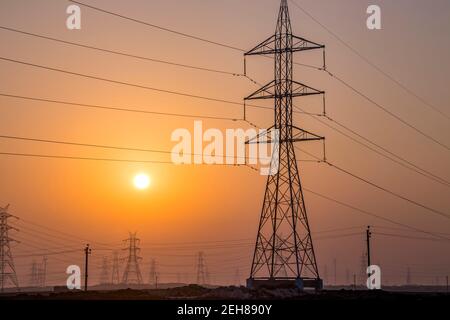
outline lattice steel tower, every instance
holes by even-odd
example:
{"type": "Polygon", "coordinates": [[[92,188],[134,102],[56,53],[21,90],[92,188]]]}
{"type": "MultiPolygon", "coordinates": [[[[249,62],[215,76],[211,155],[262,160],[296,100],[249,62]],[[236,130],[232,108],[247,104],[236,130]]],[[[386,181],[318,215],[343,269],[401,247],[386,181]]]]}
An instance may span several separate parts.
{"type": "Polygon", "coordinates": [[[140,269],[139,262],[142,258],[138,256],[140,251],[139,245],[140,241],[136,236],[136,232],[135,234],[130,233],[130,239],[123,240],[128,244],[128,248],[124,249],[128,251],[127,263],[124,272],[122,282],[125,284],[136,284],[140,285],[143,283],[140,269]]]}
{"type": "MultiPolygon", "coordinates": [[[[293,35],[290,20],[287,0],[282,0],[275,34],[245,54],[245,56],[258,55],[274,55],[275,65],[275,79],[249,96],[244,100],[273,99],[275,103],[274,117],[275,123],[266,133],[269,138],[274,131],[278,139],[267,139],[267,143],[273,143],[272,167],[277,171],[268,177],[250,276],[247,282],[247,287],[257,287],[263,285],[294,284],[301,289],[308,287],[319,289],[323,286],[320,278],[311,236],[293,142],[323,140],[325,139],[293,125],[293,98],[298,97],[324,94],[325,93],[293,80],[293,53],[303,51],[315,49],[324,49],[324,46],[293,35]],[[286,269],[287,275],[283,274],[286,269]]],[[[247,143],[261,143],[250,139],[247,143]]]]}
{"type": "Polygon", "coordinates": [[[12,230],[19,231],[13,227],[8,224],[8,218],[17,218],[7,212],[9,207],[9,205],[5,208],[0,208],[0,291],[4,292],[5,287],[10,283],[18,289],[19,289],[19,285],[15,268],[12,254],[10,244],[11,242],[15,242],[15,240],[9,237],[9,231],[12,230]]]}
{"type": "Polygon", "coordinates": [[[208,273],[206,265],[204,256],[204,252],[200,252],[198,253],[197,266],[197,284],[200,285],[204,285],[208,283],[208,273]]]}

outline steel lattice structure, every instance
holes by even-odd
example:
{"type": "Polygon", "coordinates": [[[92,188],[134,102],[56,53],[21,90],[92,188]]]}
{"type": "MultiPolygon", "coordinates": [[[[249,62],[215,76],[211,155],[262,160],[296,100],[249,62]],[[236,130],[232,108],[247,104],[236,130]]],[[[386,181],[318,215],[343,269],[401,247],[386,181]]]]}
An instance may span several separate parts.
{"type": "Polygon", "coordinates": [[[140,248],[139,247],[140,239],[137,238],[135,232],[134,234],[130,233],[130,239],[123,240],[128,244],[128,248],[124,249],[128,251],[127,263],[124,272],[122,282],[125,284],[136,284],[140,285],[143,284],[142,276],[141,274],[139,262],[143,258],[139,257],[140,248]]]}
{"type": "MultiPolygon", "coordinates": [[[[272,284],[279,284],[283,281],[296,283],[298,288],[313,287],[317,289],[322,287],[313,246],[296,158],[294,142],[322,140],[325,139],[293,125],[293,98],[298,97],[325,94],[323,92],[293,80],[293,53],[302,51],[325,48],[324,46],[293,35],[291,25],[287,0],[282,0],[275,34],[245,54],[245,56],[260,55],[274,55],[275,65],[274,80],[244,99],[246,100],[267,99],[274,99],[275,104],[274,125],[266,131],[266,135],[271,137],[271,132],[276,132],[279,141],[267,139],[265,143],[273,143],[272,168],[278,169],[268,177],[250,276],[248,283],[249,287],[272,284]]],[[[246,143],[262,143],[253,139],[246,143]]]]}
{"type": "Polygon", "coordinates": [[[12,230],[19,231],[13,227],[8,224],[8,219],[11,218],[16,218],[16,217],[8,213],[9,204],[6,208],[0,208],[0,289],[3,293],[5,288],[9,283],[19,289],[19,285],[12,255],[10,243],[16,241],[9,237],[9,231],[12,230]]]}

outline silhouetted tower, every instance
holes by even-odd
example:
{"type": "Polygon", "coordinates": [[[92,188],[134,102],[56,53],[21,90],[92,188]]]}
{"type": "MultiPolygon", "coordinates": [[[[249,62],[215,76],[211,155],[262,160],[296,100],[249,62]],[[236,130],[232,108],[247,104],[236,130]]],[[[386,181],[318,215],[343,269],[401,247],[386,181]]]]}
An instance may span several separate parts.
{"type": "MultiPolygon", "coordinates": [[[[323,92],[293,80],[293,53],[303,51],[315,49],[323,49],[324,46],[293,35],[290,20],[287,0],[282,0],[275,34],[244,55],[274,55],[275,65],[275,79],[249,96],[244,100],[267,99],[275,100],[274,124],[265,134],[268,138],[276,135],[277,139],[264,139],[269,143],[273,143],[272,169],[268,177],[262,209],[250,276],[247,283],[250,288],[278,281],[287,281],[294,282],[301,290],[305,287],[322,288],[322,283],[319,274],[297,165],[294,142],[325,140],[323,138],[297,127],[293,123],[293,98],[302,96],[323,95],[323,92]],[[281,277],[283,266],[287,269],[288,277],[281,277]],[[282,261],[278,265],[275,261],[282,261]],[[276,246],[277,241],[281,246],[276,246]],[[281,237],[282,232],[285,236],[281,237]]],[[[246,144],[259,143],[253,139],[246,144]]]]}
{"type": "Polygon", "coordinates": [[[31,269],[29,283],[29,287],[34,288],[38,287],[38,265],[36,261],[37,260],[33,260],[31,265],[31,269]]]}
{"type": "Polygon", "coordinates": [[[139,284],[139,285],[143,283],[139,263],[142,258],[138,256],[140,251],[139,245],[140,241],[136,236],[136,232],[135,234],[130,233],[130,238],[123,241],[128,244],[128,248],[124,249],[124,250],[128,251],[127,263],[124,272],[122,280],[123,284],[139,284]]]}
{"type": "Polygon", "coordinates": [[[156,288],[157,280],[157,275],[156,264],[156,260],[154,259],[152,259],[150,264],[149,277],[149,284],[155,286],[156,288]]]}
{"type": "Polygon", "coordinates": [[[37,283],[38,281],[38,286],[43,288],[46,284],[47,263],[47,259],[48,260],[46,256],[44,256],[41,263],[38,267],[38,276],[37,283]]]}
{"type": "Polygon", "coordinates": [[[112,268],[111,283],[114,285],[116,285],[120,283],[120,279],[119,262],[119,255],[117,251],[114,251],[113,254],[113,261],[112,268]]]}
{"type": "Polygon", "coordinates": [[[105,285],[110,284],[109,269],[109,264],[108,259],[107,257],[103,257],[102,261],[100,278],[99,281],[101,285],[105,285]]]}
{"type": "Polygon", "coordinates": [[[14,286],[19,290],[19,285],[15,268],[10,244],[17,241],[9,237],[9,231],[12,230],[18,231],[19,230],[13,227],[8,224],[8,219],[13,218],[18,219],[18,218],[8,213],[9,205],[4,208],[0,208],[0,288],[1,292],[4,292],[4,289],[10,284],[14,286]]]}
{"type": "Polygon", "coordinates": [[[203,285],[207,284],[207,274],[206,265],[203,252],[199,252],[198,254],[197,267],[197,284],[199,285],[203,285]]]}

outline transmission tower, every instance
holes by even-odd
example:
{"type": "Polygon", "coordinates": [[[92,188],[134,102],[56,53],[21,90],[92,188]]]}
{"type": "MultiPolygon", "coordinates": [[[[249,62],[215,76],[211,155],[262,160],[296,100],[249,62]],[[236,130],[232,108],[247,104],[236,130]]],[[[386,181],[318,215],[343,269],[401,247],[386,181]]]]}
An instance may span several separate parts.
{"type": "Polygon", "coordinates": [[[29,282],[29,287],[34,288],[38,287],[39,286],[38,281],[39,274],[38,276],[39,270],[38,263],[34,260],[33,259],[31,266],[31,270],[29,282]]]}
{"type": "Polygon", "coordinates": [[[47,263],[47,257],[43,256],[41,264],[42,265],[38,266],[38,276],[37,283],[38,281],[38,286],[43,288],[46,284],[47,263]]]}
{"type": "Polygon", "coordinates": [[[120,283],[120,279],[119,262],[119,255],[117,251],[114,251],[113,254],[113,261],[112,268],[111,283],[114,285],[116,285],[120,283]]]}
{"type": "Polygon", "coordinates": [[[152,259],[150,264],[149,279],[149,284],[155,286],[156,288],[157,282],[157,276],[156,263],[155,259],[152,259]]]}
{"type": "Polygon", "coordinates": [[[18,218],[6,212],[9,210],[9,205],[4,208],[0,208],[0,289],[2,293],[9,282],[19,290],[19,285],[12,254],[10,244],[17,241],[9,237],[9,231],[12,230],[19,231],[13,227],[8,224],[8,218],[18,218]]]}
{"type": "MultiPolygon", "coordinates": [[[[324,50],[324,46],[293,35],[290,20],[287,0],[282,0],[275,34],[245,54],[245,56],[260,55],[274,55],[275,65],[274,79],[266,85],[249,96],[244,100],[267,99],[274,99],[274,125],[264,133],[269,137],[278,136],[275,141],[266,138],[267,143],[273,143],[274,149],[272,159],[271,168],[275,168],[268,177],[250,276],[247,282],[248,287],[257,287],[261,285],[294,284],[301,289],[308,287],[320,289],[322,285],[317,265],[297,164],[294,146],[294,142],[325,140],[323,138],[297,127],[293,125],[293,98],[297,97],[317,95],[325,95],[323,92],[293,80],[293,53],[307,50],[320,49],[324,50]],[[283,266],[287,269],[288,277],[281,276],[283,266]],[[286,235],[281,237],[281,232],[286,235]]],[[[260,143],[252,139],[246,144],[260,143]]]]}
{"type": "Polygon", "coordinates": [[[108,258],[103,256],[101,268],[100,281],[99,281],[101,285],[105,285],[110,284],[109,271],[109,265],[108,258]]]}
{"type": "Polygon", "coordinates": [[[203,285],[207,284],[208,280],[207,270],[203,252],[199,252],[198,254],[197,267],[197,284],[199,285],[203,285]]]}
{"type": "Polygon", "coordinates": [[[127,263],[124,272],[122,280],[123,284],[136,284],[140,285],[143,283],[139,263],[142,258],[138,256],[140,251],[139,245],[140,241],[136,236],[136,232],[135,234],[130,233],[130,237],[123,241],[128,244],[128,247],[124,250],[128,251],[127,263]]]}

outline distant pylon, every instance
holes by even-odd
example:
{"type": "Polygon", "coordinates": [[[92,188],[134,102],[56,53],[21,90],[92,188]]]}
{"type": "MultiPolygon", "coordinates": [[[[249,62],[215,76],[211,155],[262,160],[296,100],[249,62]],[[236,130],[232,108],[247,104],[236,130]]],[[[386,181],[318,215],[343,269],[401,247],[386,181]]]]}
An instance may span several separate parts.
{"type": "Polygon", "coordinates": [[[139,263],[142,258],[138,256],[140,251],[139,245],[140,241],[136,236],[136,232],[135,234],[130,233],[130,238],[123,241],[128,244],[128,248],[124,249],[124,250],[128,251],[127,263],[124,272],[122,280],[123,284],[137,284],[139,285],[143,283],[139,263]]]}
{"type": "Polygon", "coordinates": [[[36,260],[33,259],[31,266],[31,269],[29,283],[29,287],[34,288],[38,287],[38,265],[36,261],[36,260]]]}
{"type": "Polygon", "coordinates": [[[116,285],[120,283],[120,279],[119,262],[119,255],[117,251],[114,251],[113,254],[112,275],[111,273],[111,283],[114,285],[116,285]]]}
{"type": "Polygon", "coordinates": [[[197,266],[197,284],[199,285],[203,285],[207,284],[208,280],[208,279],[205,260],[204,256],[204,252],[200,252],[198,253],[197,266]]]}
{"type": "Polygon", "coordinates": [[[108,258],[103,256],[101,268],[100,280],[99,281],[101,285],[105,285],[110,284],[109,269],[109,265],[108,258]]]}
{"type": "Polygon", "coordinates": [[[9,208],[9,205],[4,208],[0,208],[0,290],[2,293],[8,284],[8,283],[14,286],[19,290],[19,285],[15,268],[12,254],[10,244],[12,242],[17,242],[17,241],[9,237],[9,231],[12,230],[18,231],[19,230],[13,227],[8,224],[8,218],[17,218],[7,212],[9,208]]]}
{"type": "Polygon", "coordinates": [[[156,286],[157,284],[157,275],[156,264],[156,260],[154,259],[152,259],[150,264],[149,277],[149,284],[153,286],[156,286]]]}
{"type": "Polygon", "coordinates": [[[322,282],[320,278],[310,230],[297,162],[294,143],[308,141],[321,141],[325,139],[293,125],[293,98],[305,96],[324,95],[324,92],[293,80],[293,53],[316,49],[324,49],[324,46],[293,35],[292,31],[287,0],[282,0],[280,7],[275,34],[245,54],[245,56],[258,55],[274,55],[275,66],[273,80],[249,96],[244,100],[269,99],[274,99],[274,125],[258,137],[249,140],[246,144],[269,143],[273,145],[273,151],[270,174],[268,176],[254,253],[250,276],[247,283],[248,287],[256,287],[260,285],[268,285],[284,282],[294,283],[300,289],[307,287],[318,289],[322,288],[322,282]],[[283,276],[283,268],[288,272],[287,278],[283,276]],[[267,137],[261,142],[262,135],[267,137]]]}
{"type": "Polygon", "coordinates": [[[42,288],[43,288],[46,286],[46,282],[47,264],[47,260],[48,260],[46,256],[44,256],[41,263],[38,267],[38,286],[42,288]]]}

